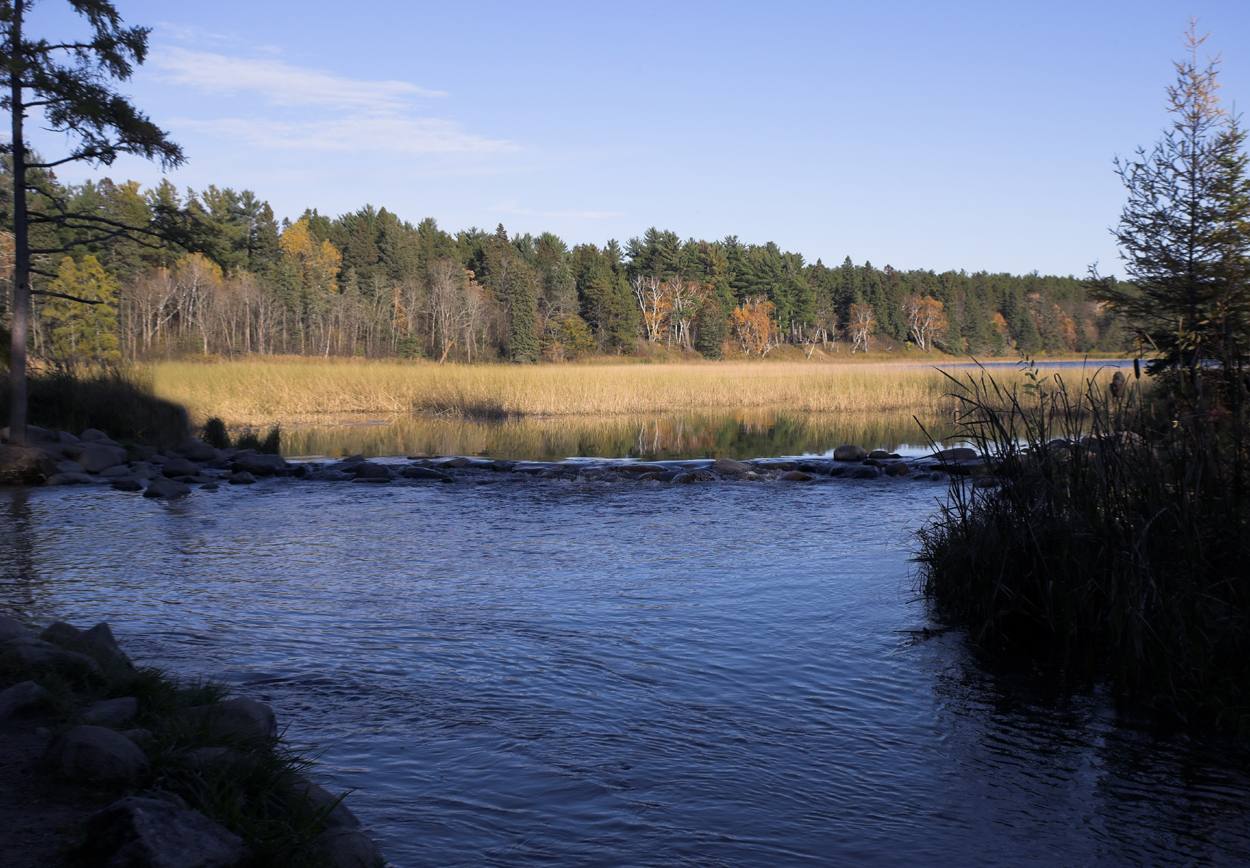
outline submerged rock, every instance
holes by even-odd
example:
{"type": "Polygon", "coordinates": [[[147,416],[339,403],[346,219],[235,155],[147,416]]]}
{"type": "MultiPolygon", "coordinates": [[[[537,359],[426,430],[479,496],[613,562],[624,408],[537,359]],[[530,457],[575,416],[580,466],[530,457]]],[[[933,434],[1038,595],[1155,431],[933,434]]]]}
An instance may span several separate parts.
{"type": "Polygon", "coordinates": [[[143,497],[172,499],[186,496],[191,493],[191,489],[184,483],[164,477],[157,477],[150,481],[143,497]]]}

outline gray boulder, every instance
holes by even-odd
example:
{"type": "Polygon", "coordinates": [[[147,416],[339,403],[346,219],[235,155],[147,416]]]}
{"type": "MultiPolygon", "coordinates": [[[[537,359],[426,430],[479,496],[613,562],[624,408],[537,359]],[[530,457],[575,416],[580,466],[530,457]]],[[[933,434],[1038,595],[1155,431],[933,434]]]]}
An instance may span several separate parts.
{"type": "Polygon", "coordinates": [[[814,477],[804,472],[796,470],[791,470],[780,477],[781,481],[802,482],[809,481],[814,477]]]}
{"type": "Polygon", "coordinates": [[[880,477],[880,470],[875,467],[866,465],[857,467],[851,468],[844,474],[844,478],[851,479],[874,479],[880,477]]]}
{"type": "Polygon", "coordinates": [[[5,616],[0,616],[0,643],[6,642],[13,639],[24,638],[33,638],[34,634],[30,629],[20,622],[12,618],[5,616]]]}
{"type": "Polygon", "coordinates": [[[65,459],[56,464],[56,468],[59,473],[85,473],[85,468],[81,463],[69,459],[65,459]]]}
{"type": "Polygon", "coordinates": [[[191,490],[188,486],[181,482],[165,477],[156,477],[150,481],[143,497],[173,499],[189,495],[191,490]]]}
{"type": "Polygon", "coordinates": [[[50,693],[34,681],[24,681],[0,692],[0,719],[14,715],[37,705],[50,698],[50,693]]]}
{"type": "Polygon", "coordinates": [[[100,429],[90,428],[83,431],[79,436],[79,440],[83,442],[89,442],[106,441],[110,440],[107,434],[100,429]]]}
{"type": "Polygon", "coordinates": [[[453,479],[449,475],[430,468],[417,465],[411,465],[401,469],[401,474],[404,478],[413,479],[422,479],[442,481],[447,481],[453,479]]]}
{"type": "Polygon", "coordinates": [[[331,482],[349,482],[355,480],[355,475],[352,471],[332,469],[326,469],[310,474],[307,478],[312,481],[331,482]]]}
{"type": "MultiPolygon", "coordinates": [[[[27,437],[29,442],[56,442],[58,439],[56,432],[36,426],[27,424],[27,437]]],[[[10,429],[6,425],[0,432],[0,439],[7,441],[10,439],[10,429]]]]}
{"type": "Polygon", "coordinates": [[[197,462],[212,462],[219,459],[221,453],[216,448],[194,437],[186,436],[180,440],[176,446],[171,451],[187,459],[197,462]]]}
{"type": "Polygon", "coordinates": [[[198,465],[185,458],[174,457],[167,460],[161,467],[161,472],[164,476],[169,477],[195,476],[200,473],[200,469],[198,465]]]}
{"type": "Polygon", "coordinates": [[[715,474],[706,469],[700,469],[676,475],[673,480],[674,483],[683,484],[690,484],[694,483],[715,481],[715,474]]]}
{"type": "Polygon", "coordinates": [[[130,475],[130,469],[128,465],[124,464],[120,464],[101,471],[98,475],[103,478],[116,478],[125,477],[130,475]]]}
{"type": "Polygon", "coordinates": [[[98,480],[85,472],[62,472],[53,475],[47,479],[45,484],[52,486],[67,485],[94,484],[98,480]]]}
{"type": "Polygon", "coordinates": [[[366,835],[357,829],[337,827],[329,829],[317,837],[316,841],[332,868],[374,868],[383,862],[383,858],[375,843],[366,835]]]}
{"type": "Polygon", "coordinates": [[[968,447],[958,447],[934,452],[932,457],[944,463],[973,460],[978,458],[979,456],[976,450],[968,447]]]}
{"type": "Polygon", "coordinates": [[[198,812],[184,809],[172,799],[130,796],[118,801],[88,818],[86,826],[86,844],[81,853],[85,861],[103,868],[239,868],[248,863],[252,855],[242,840],[224,827],[198,812]]]}
{"type": "Polygon", "coordinates": [[[0,645],[0,661],[14,667],[26,670],[47,667],[84,667],[96,673],[103,674],[98,662],[83,654],[65,650],[46,642],[19,639],[0,645]]]}
{"type": "Polygon", "coordinates": [[[257,481],[256,477],[252,474],[244,471],[240,471],[233,474],[229,477],[228,482],[233,485],[246,485],[255,484],[257,481]]]}
{"type": "Polygon", "coordinates": [[[67,444],[72,444],[80,442],[80,438],[70,432],[60,431],[57,434],[57,438],[59,442],[67,444]]]}
{"type": "Polygon", "coordinates": [[[39,636],[40,640],[64,645],[74,642],[81,635],[82,631],[67,622],[61,621],[56,621],[43,630],[39,636]]]}
{"type": "Polygon", "coordinates": [[[249,737],[266,737],[274,735],[277,729],[276,716],[269,705],[247,697],[237,697],[218,704],[188,708],[184,713],[193,718],[209,721],[224,730],[233,734],[249,737]]]}
{"type": "Polygon", "coordinates": [[[280,455],[249,454],[245,453],[235,457],[231,465],[231,471],[236,472],[247,472],[259,477],[272,475],[288,466],[286,462],[280,455]]]}
{"type": "Polygon", "coordinates": [[[77,459],[88,473],[98,473],[111,467],[128,462],[128,453],[122,447],[98,442],[89,442],[82,451],[77,459]]]}
{"type": "Polygon", "coordinates": [[[2,444],[0,448],[0,485],[38,485],[56,474],[55,460],[42,450],[2,444]]]}
{"type": "Polygon", "coordinates": [[[64,643],[74,650],[83,652],[103,662],[133,668],[133,664],[117,642],[107,622],[101,622],[88,630],[81,631],[78,635],[64,643]]]}
{"type": "Polygon", "coordinates": [[[834,460],[847,462],[862,461],[869,457],[869,453],[861,447],[853,444],[843,444],[834,450],[834,460]]]}
{"type": "Polygon", "coordinates": [[[115,479],[110,486],[115,490],[130,492],[137,492],[145,490],[143,484],[137,479],[129,477],[123,477],[125,478],[115,479]]]}
{"type": "Polygon", "coordinates": [[[119,724],[135,716],[138,710],[137,699],[133,697],[125,697],[99,701],[91,704],[83,714],[83,719],[92,724],[103,725],[114,725],[119,724]]]}
{"type": "Polygon", "coordinates": [[[365,480],[388,481],[395,477],[394,471],[390,468],[384,465],[372,463],[367,461],[354,465],[355,480],[365,480]]]}
{"type": "Polygon", "coordinates": [[[341,796],[335,796],[323,787],[301,776],[295,776],[290,791],[292,798],[313,810],[325,813],[324,823],[327,828],[345,828],[352,829],[361,827],[361,822],[344,804],[341,796]],[[328,808],[332,803],[334,808],[328,808]]]}
{"type": "Polygon", "coordinates": [[[718,458],[713,463],[709,469],[717,473],[732,474],[737,474],[749,472],[753,470],[752,466],[742,462],[726,458],[718,458]]]}
{"type": "Polygon", "coordinates": [[[91,782],[131,780],[147,767],[147,757],[141,749],[126,737],[110,729],[98,726],[84,725],[72,729],[51,745],[44,757],[45,764],[58,776],[73,780],[83,780],[91,782]]]}
{"type": "Polygon", "coordinates": [[[884,475],[891,477],[905,476],[910,473],[910,469],[908,465],[902,462],[897,462],[886,466],[884,469],[884,475]]]}

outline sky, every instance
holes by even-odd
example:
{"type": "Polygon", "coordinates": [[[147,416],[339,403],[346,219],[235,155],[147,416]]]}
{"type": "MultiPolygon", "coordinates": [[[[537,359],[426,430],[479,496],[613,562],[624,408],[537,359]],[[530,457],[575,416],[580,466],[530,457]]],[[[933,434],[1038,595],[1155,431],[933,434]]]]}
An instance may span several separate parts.
{"type": "MultiPolygon", "coordinates": [[[[165,175],[180,188],[251,190],[292,221],[310,207],[333,217],[372,204],[413,223],[430,216],[447,232],[504,225],[510,233],[552,231],[571,245],[630,239],[652,226],[708,241],[734,235],[837,265],[846,257],[880,267],[1081,275],[1095,262],[1103,273],[1122,273],[1112,230],[1125,200],[1113,162],[1155,142],[1168,122],[1164,99],[1191,15],[1210,36],[1203,49],[1221,56],[1221,93],[1228,106],[1250,105],[1250,3],[1240,0],[1178,2],[732,2],[530,3],[286,0],[113,0],[126,24],[151,27],[148,59],[120,88],[183,148],[188,162],[165,175]]],[[[57,175],[70,184],[103,177],[159,184],[161,168],[124,157],[109,168],[65,167],[57,175]]],[[[30,17],[34,33],[57,37],[83,29],[64,0],[41,0],[30,17]]],[[[65,139],[36,131],[31,140],[47,156],[65,151],[65,139]]]]}

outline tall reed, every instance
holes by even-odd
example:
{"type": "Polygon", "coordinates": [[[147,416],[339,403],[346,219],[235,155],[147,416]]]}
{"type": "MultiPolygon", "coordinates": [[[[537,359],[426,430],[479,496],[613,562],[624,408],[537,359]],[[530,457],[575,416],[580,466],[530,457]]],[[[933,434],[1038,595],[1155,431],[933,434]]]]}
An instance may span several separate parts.
{"type": "Polygon", "coordinates": [[[985,373],[951,381],[961,408],[958,426],[987,459],[999,484],[987,486],[954,477],[947,504],[918,533],[919,584],[939,619],[967,625],[975,641],[1052,654],[1077,671],[1110,678],[1123,695],[1182,719],[1206,721],[1250,735],[1250,511],[1245,470],[1250,445],[1243,393],[1227,403],[1173,401],[1160,408],[1131,380],[1117,398],[1088,380],[1078,388],[1029,370],[1021,388],[1007,388],[985,373]]]}

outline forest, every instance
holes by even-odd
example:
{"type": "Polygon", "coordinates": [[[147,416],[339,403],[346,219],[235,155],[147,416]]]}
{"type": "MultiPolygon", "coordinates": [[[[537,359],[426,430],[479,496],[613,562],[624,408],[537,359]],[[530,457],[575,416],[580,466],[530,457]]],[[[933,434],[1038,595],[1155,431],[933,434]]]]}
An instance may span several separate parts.
{"type": "MultiPolygon", "coordinates": [[[[45,363],[94,365],[172,357],[235,357],[248,354],[422,358],[438,361],[560,361],[595,355],[631,354],[659,345],[708,358],[765,356],[782,345],[800,346],[804,353],[871,353],[899,349],[984,356],[1116,352],[1130,348],[1133,333],[1120,318],[1091,298],[1085,281],[1069,277],[876,268],[873,264],[806,262],[802,254],[737,239],[697,240],[654,228],[626,242],[570,245],[549,232],[536,236],[470,228],[450,234],[429,217],[414,225],[388,210],[369,206],[331,219],[310,208],[297,221],[277,220],[270,205],[251,192],[214,187],[181,192],[169,181],[145,190],[136,182],[62,185],[46,174],[30,202],[37,298],[31,348],[45,363]],[[86,213],[109,225],[132,228],[102,241],[61,216],[86,213]],[[69,247],[68,255],[37,253],[69,247]]],[[[12,259],[12,234],[0,234],[0,256],[12,259]]]]}

